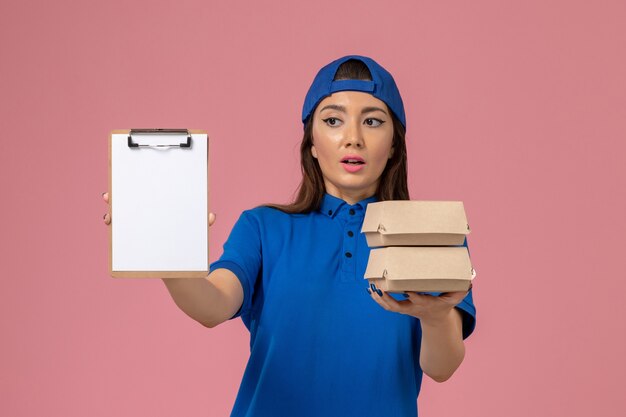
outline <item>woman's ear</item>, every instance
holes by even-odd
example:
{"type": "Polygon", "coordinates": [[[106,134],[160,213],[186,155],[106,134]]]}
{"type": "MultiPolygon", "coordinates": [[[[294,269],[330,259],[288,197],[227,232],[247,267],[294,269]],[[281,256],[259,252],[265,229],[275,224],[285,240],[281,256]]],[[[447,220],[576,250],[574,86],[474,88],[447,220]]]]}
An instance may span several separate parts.
{"type": "Polygon", "coordinates": [[[396,148],[392,146],[391,149],[389,156],[388,160],[389,159],[391,159],[394,153],[395,149],[396,148]]]}
{"type": "Polygon", "coordinates": [[[312,155],[316,160],[318,156],[317,153],[317,152],[314,145],[311,145],[311,151],[312,155]]]}

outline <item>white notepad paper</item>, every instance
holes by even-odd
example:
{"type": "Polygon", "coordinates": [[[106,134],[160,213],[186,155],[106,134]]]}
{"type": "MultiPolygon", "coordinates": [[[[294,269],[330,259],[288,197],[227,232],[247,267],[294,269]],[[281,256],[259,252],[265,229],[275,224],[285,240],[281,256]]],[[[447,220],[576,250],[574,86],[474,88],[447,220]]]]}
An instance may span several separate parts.
{"type": "MultiPolygon", "coordinates": [[[[191,148],[177,147],[146,147],[132,148],[128,146],[128,133],[112,133],[111,138],[111,233],[111,259],[112,273],[119,271],[154,271],[169,272],[192,271],[208,271],[208,138],[206,133],[191,133],[191,148]]],[[[139,144],[161,145],[186,143],[187,134],[133,134],[132,141],[139,144]]]]}

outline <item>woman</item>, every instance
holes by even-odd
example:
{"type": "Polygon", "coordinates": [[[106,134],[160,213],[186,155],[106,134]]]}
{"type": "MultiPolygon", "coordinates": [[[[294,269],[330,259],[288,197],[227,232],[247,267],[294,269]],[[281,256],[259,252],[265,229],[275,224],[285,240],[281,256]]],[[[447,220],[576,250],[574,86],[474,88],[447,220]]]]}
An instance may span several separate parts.
{"type": "MultiPolygon", "coordinates": [[[[212,263],[208,279],[163,279],[177,305],[192,318],[209,327],[240,316],[251,334],[251,353],[231,416],[417,416],[416,402],[424,372],[439,383],[449,378],[463,360],[465,340],[475,327],[475,310],[470,291],[440,294],[405,294],[406,299],[382,292],[363,278],[369,253],[365,238],[360,231],[367,204],[377,200],[408,200],[405,136],[406,124],[402,100],[392,76],[371,58],[352,55],[333,61],[318,72],[305,99],[302,116],[304,135],[301,146],[302,179],[295,202],[289,205],[268,204],[244,211],[231,231],[220,259],[212,263]]],[[[210,225],[216,217],[210,214],[210,225]]]]}

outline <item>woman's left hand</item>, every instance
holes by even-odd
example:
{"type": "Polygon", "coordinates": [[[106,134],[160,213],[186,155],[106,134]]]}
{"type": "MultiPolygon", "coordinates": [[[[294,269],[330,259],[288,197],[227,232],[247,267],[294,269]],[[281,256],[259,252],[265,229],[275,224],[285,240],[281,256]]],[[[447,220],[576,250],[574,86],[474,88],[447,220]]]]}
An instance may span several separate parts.
{"type": "Polygon", "coordinates": [[[424,322],[429,322],[434,323],[445,320],[448,316],[451,310],[458,304],[468,295],[469,291],[448,292],[435,296],[427,294],[420,294],[413,292],[407,292],[408,300],[398,301],[385,292],[377,288],[372,284],[369,289],[370,296],[382,307],[389,311],[396,312],[409,315],[417,318],[424,322]]]}

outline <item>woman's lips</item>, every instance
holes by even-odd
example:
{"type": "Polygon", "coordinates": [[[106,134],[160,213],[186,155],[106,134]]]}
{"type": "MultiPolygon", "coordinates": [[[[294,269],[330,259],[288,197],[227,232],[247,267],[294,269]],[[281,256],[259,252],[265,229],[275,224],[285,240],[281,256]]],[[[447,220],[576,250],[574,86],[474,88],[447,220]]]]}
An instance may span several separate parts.
{"type": "Polygon", "coordinates": [[[342,164],[346,171],[351,172],[349,173],[354,173],[360,170],[364,167],[365,164],[352,164],[344,162],[340,163],[342,164]]]}
{"type": "Polygon", "coordinates": [[[363,157],[357,154],[348,154],[344,155],[340,162],[344,167],[347,172],[353,173],[357,172],[362,169],[363,165],[365,165],[365,161],[363,157]]]}

